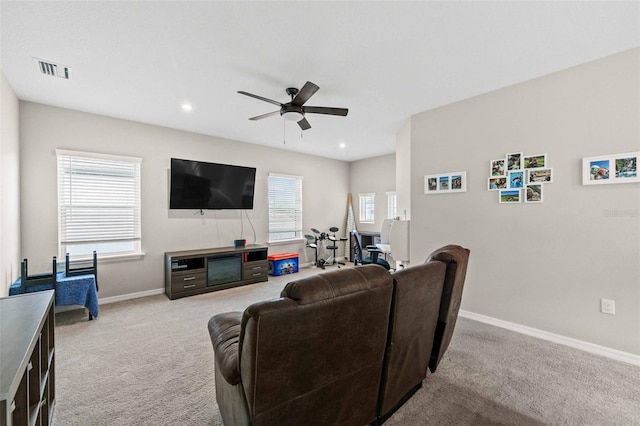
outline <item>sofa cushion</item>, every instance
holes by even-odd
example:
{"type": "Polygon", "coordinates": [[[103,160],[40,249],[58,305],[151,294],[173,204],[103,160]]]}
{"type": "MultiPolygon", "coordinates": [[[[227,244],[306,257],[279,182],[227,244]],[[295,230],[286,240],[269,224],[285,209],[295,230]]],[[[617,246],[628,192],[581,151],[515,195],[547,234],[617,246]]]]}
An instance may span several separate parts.
{"type": "Polygon", "coordinates": [[[295,301],[300,305],[308,304],[341,296],[347,294],[380,287],[384,285],[388,285],[389,277],[380,273],[380,266],[376,265],[365,265],[357,268],[340,269],[304,278],[288,283],[281,293],[281,297],[289,298],[295,301]]]}

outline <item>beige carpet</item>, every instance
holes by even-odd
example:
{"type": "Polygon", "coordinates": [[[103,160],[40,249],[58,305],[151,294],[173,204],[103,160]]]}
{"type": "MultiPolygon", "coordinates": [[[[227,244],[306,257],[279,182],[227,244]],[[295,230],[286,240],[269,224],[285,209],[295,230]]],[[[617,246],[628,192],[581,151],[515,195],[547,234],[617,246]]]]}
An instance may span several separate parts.
{"type": "MultiPolygon", "coordinates": [[[[252,302],[277,297],[286,282],[317,271],[306,267],[299,274],[271,279],[267,282],[171,301],[164,296],[155,296],[101,306],[99,319],[88,322],[83,311],[66,312],[56,315],[56,405],[53,424],[57,426],[92,425],[222,425],[215,399],[213,353],[207,330],[207,321],[213,314],[243,309],[252,302]]],[[[640,425],[640,372],[639,368],[466,319],[460,318],[450,347],[437,372],[427,377],[423,387],[384,425],[640,425]]]]}

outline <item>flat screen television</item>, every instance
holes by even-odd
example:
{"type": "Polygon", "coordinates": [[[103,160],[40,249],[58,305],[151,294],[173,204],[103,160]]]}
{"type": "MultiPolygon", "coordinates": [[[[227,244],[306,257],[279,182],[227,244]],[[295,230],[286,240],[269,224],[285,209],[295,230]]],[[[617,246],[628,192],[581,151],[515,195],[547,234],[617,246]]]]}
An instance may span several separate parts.
{"type": "Polygon", "coordinates": [[[170,174],[170,209],[209,209],[213,210],[234,209],[253,209],[253,204],[256,168],[172,158],[170,174]]]}

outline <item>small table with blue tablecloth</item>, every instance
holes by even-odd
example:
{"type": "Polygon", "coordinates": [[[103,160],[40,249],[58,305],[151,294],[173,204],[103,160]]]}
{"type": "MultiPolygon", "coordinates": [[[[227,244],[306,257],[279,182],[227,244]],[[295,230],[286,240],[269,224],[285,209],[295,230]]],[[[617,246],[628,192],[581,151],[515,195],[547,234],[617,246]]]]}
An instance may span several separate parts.
{"type": "MultiPolygon", "coordinates": [[[[57,273],[57,279],[55,295],[55,306],[84,305],[89,312],[89,320],[97,317],[99,312],[97,290],[95,276],[92,274],[66,277],[64,271],[57,273]]],[[[21,289],[21,278],[19,277],[11,286],[9,292],[9,296],[20,294],[21,289]]],[[[28,287],[27,293],[52,289],[51,285],[36,286],[28,287]]]]}

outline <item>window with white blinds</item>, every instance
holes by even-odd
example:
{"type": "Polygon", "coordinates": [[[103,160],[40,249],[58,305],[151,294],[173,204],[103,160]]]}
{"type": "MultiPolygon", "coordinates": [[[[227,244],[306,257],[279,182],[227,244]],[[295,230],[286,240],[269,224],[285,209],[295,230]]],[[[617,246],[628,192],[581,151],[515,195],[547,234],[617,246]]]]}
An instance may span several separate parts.
{"type": "Polygon", "coordinates": [[[364,223],[375,223],[375,193],[367,193],[365,194],[359,194],[359,222],[364,223]]]}
{"type": "Polygon", "coordinates": [[[95,250],[102,255],[128,255],[141,253],[140,189],[140,158],[118,156],[61,150],[56,150],[58,165],[58,205],[59,227],[59,248],[61,257],[68,252],[72,258],[80,258],[90,254],[95,250]]]}
{"type": "Polygon", "coordinates": [[[274,174],[270,173],[268,177],[269,228],[269,242],[288,240],[302,238],[302,232],[303,228],[302,219],[302,183],[303,177],[299,176],[294,176],[274,174]]]}
{"type": "Polygon", "coordinates": [[[386,193],[387,197],[387,217],[388,219],[392,219],[396,218],[396,192],[388,192],[386,193]]]}

